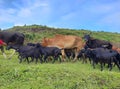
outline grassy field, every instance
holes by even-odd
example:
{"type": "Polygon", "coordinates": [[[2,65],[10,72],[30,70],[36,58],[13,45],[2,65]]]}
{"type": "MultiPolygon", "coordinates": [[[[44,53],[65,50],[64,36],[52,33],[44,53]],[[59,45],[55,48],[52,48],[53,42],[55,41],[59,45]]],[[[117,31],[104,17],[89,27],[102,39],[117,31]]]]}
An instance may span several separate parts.
{"type": "Polygon", "coordinates": [[[90,64],[82,64],[82,62],[80,61],[74,62],[76,63],[68,62],[60,63],[56,61],[54,64],[50,63],[46,63],[40,64],[41,63],[35,64],[35,62],[28,64],[26,63],[28,62],[23,62],[20,64],[16,54],[11,60],[6,59],[5,60],[1,54],[0,57],[0,89],[120,89],[120,73],[117,67],[114,67],[112,71],[110,71],[106,68],[103,69],[105,70],[101,72],[100,70],[100,66],[98,64],[94,70],[90,64]]]}

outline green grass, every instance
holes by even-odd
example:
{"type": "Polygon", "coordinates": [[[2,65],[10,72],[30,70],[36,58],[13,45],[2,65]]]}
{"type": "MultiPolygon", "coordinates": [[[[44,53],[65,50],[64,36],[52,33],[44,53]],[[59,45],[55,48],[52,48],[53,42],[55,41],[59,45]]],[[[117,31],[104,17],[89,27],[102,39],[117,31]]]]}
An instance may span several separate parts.
{"type": "Polygon", "coordinates": [[[100,66],[98,64],[94,70],[91,65],[89,63],[87,64],[82,64],[82,62],[78,61],[74,63],[70,62],[68,62],[60,63],[56,61],[54,64],[50,63],[46,63],[40,64],[41,63],[35,64],[35,62],[28,64],[26,63],[28,62],[23,62],[20,64],[16,54],[11,60],[6,59],[5,60],[1,54],[0,56],[0,89],[120,89],[120,72],[119,72],[117,67],[114,67],[112,71],[110,71],[106,68],[103,69],[105,70],[101,72],[100,70],[100,66]]]}

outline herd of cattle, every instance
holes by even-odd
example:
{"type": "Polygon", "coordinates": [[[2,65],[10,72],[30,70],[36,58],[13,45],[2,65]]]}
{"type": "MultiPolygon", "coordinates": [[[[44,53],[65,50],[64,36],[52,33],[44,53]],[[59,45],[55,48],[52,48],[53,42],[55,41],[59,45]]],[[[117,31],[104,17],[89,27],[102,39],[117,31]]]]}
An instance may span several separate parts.
{"type": "MultiPolygon", "coordinates": [[[[110,42],[102,40],[92,38],[90,35],[86,34],[82,37],[70,35],[64,35],[58,34],[56,35],[52,38],[43,38],[41,42],[39,43],[30,43],[24,44],[24,41],[25,37],[23,33],[15,32],[6,32],[4,31],[0,32],[0,33],[0,40],[1,40],[6,43],[6,48],[7,50],[11,49],[15,49],[16,52],[18,52],[18,57],[21,63],[23,59],[27,60],[28,63],[34,61],[35,59],[36,63],[37,63],[39,59],[41,63],[46,62],[48,62],[50,57],[52,57],[53,61],[51,62],[53,63],[57,60],[59,60],[61,62],[66,61],[66,57],[68,57],[68,59],[70,59],[74,62],[78,59],[84,60],[82,61],[84,62],[82,63],[87,62],[88,58],[93,67],[94,69],[96,64],[100,64],[102,72],[103,68],[107,63],[109,70],[113,70],[112,69],[113,64],[115,66],[116,64],[118,68],[120,71],[120,49],[112,45],[110,42]],[[31,60],[28,59],[31,58],[31,60]]],[[[3,46],[1,44],[0,48],[3,54],[5,55],[3,46]]]]}

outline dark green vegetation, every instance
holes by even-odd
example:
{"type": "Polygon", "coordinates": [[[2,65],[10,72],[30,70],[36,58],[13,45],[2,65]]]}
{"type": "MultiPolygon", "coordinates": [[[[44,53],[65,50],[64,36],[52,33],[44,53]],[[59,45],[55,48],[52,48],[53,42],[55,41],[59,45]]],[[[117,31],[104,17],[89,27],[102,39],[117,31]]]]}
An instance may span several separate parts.
{"type": "MultiPolygon", "coordinates": [[[[23,62],[20,64],[19,64],[17,56],[17,54],[10,60],[6,59],[5,60],[1,54],[0,57],[0,89],[120,89],[120,72],[116,66],[115,67],[114,66],[112,71],[110,71],[105,67],[103,71],[101,73],[100,68],[100,67],[98,64],[94,70],[91,65],[89,63],[87,64],[82,64],[82,62],[80,61],[74,62],[76,63],[68,62],[60,63],[56,61],[54,64],[48,63],[47,63],[39,64],[41,63],[35,64],[35,62],[28,64],[26,63],[28,62],[23,62]]],[[[17,31],[24,32],[26,37],[25,42],[40,42],[40,40],[44,37],[51,37],[55,35],[56,34],[65,34],[72,35],[83,36],[83,33],[88,33],[91,31],[83,30],[61,29],[57,29],[51,28],[44,26],[32,25],[34,26],[30,26],[14,27],[8,30],[11,31],[17,31]]],[[[120,35],[120,34],[116,33],[100,32],[92,32],[92,36],[96,38],[97,38],[110,41],[115,43],[119,43],[120,41],[119,37],[120,35]]],[[[7,54],[10,55],[11,51],[6,51],[7,54]]]]}

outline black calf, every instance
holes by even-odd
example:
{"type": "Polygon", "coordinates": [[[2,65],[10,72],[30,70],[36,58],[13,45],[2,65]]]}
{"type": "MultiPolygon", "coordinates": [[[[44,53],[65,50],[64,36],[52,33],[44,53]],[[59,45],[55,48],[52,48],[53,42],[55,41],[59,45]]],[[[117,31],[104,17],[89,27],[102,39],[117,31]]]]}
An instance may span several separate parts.
{"type": "Polygon", "coordinates": [[[118,53],[115,51],[103,48],[96,48],[92,50],[88,49],[87,52],[88,50],[88,55],[92,58],[93,64],[93,68],[95,68],[95,62],[96,64],[99,63],[101,64],[101,72],[103,69],[103,64],[107,63],[110,71],[111,69],[112,71],[112,65],[113,61],[118,67],[120,71],[120,67],[119,62],[117,59],[117,57],[118,53]]]}

